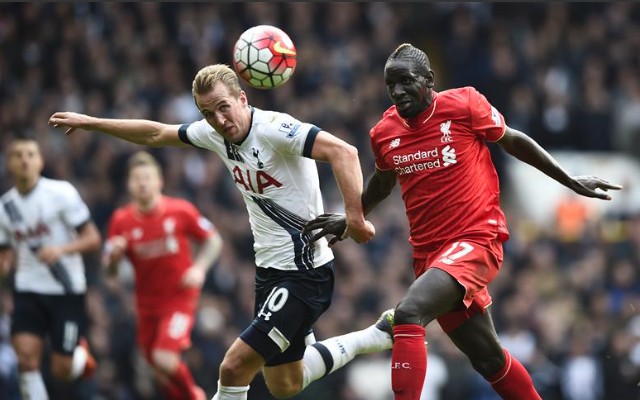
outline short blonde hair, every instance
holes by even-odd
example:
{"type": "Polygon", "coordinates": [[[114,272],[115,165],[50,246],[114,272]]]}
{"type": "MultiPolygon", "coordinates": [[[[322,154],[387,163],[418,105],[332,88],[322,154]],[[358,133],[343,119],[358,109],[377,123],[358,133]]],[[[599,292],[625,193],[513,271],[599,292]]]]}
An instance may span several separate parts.
{"type": "Polygon", "coordinates": [[[134,168],[141,166],[151,166],[157,169],[158,173],[162,176],[162,170],[161,166],[154,156],[149,153],[145,151],[138,151],[128,158],[127,169],[128,176],[134,168]]]}
{"type": "Polygon", "coordinates": [[[237,76],[234,70],[229,66],[225,64],[216,64],[204,67],[197,72],[192,84],[192,94],[194,98],[196,94],[202,95],[207,93],[213,89],[218,82],[223,83],[234,95],[239,96],[241,91],[241,87],[237,76]]]}

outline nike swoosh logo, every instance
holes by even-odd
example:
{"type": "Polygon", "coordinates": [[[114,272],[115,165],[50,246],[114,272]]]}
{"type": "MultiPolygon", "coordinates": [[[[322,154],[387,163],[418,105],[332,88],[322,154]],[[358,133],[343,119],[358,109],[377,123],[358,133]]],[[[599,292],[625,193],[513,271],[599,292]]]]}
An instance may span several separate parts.
{"type": "Polygon", "coordinates": [[[296,51],[294,50],[289,49],[285,47],[283,47],[281,41],[276,41],[274,45],[274,50],[279,53],[287,55],[296,55],[296,51]]]}

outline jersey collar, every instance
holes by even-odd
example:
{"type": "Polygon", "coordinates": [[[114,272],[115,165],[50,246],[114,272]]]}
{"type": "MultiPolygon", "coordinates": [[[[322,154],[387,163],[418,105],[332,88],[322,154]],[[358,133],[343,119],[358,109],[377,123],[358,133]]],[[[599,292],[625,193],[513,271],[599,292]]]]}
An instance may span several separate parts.
{"type": "Polygon", "coordinates": [[[403,123],[406,127],[415,129],[419,127],[425,123],[434,115],[437,105],[437,101],[438,93],[434,90],[432,90],[432,101],[429,107],[416,116],[406,119],[401,117],[403,123]]]}

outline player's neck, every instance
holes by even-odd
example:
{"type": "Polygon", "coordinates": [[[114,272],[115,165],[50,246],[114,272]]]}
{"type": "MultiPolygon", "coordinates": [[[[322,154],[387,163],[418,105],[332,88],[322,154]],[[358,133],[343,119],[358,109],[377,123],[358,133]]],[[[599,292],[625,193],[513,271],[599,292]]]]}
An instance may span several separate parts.
{"type": "Polygon", "coordinates": [[[150,214],[154,212],[159,205],[160,204],[160,200],[162,196],[159,195],[152,198],[148,201],[136,201],[136,207],[138,211],[142,214],[150,214]]]}
{"type": "Polygon", "coordinates": [[[41,176],[34,177],[36,178],[30,177],[23,178],[19,179],[16,179],[15,186],[17,190],[21,195],[25,195],[29,193],[34,189],[38,182],[41,176]]]}

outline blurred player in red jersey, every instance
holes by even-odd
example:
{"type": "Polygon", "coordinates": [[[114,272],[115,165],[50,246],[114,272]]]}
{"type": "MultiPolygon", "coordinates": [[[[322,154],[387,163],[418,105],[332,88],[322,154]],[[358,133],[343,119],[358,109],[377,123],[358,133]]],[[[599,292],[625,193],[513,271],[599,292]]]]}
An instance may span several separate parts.
{"type": "MultiPolygon", "coordinates": [[[[397,180],[400,184],[409,224],[416,279],[395,309],[394,343],[392,353],[392,386],[396,400],[419,400],[426,370],[425,326],[435,318],[457,347],[468,356],[473,366],[504,399],[517,400],[540,399],[525,368],[500,345],[489,310],[492,300],[486,288],[499,272],[503,259],[503,243],[509,236],[506,220],[499,204],[499,180],[486,142],[495,142],[511,155],[531,165],[580,195],[608,200],[612,197],[603,191],[623,188],[592,176],[571,176],[529,136],[507,126],[502,115],[475,88],[467,87],[434,92],[434,76],[427,54],[409,44],[403,44],[392,53],[386,63],[384,73],[386,87],[393,104],[369,133],[376,162],[375,172],[368,182],[362,198],[365,215],[390,194],[397,180]]],[[[331,245],[342,239],[345,226],[343,216],[326,214],[307,224],[307,230],[319,230],[313,239],[332,234],[331,245]]]]}
{"type": "Polygon", "coordinates": [[[190,336],[194,321],[194,314],[207,271],[217,259],[221,249],[222,241],[214,226],[188,201],[162,195],[161,167],[152,155],[146,152],[138,152],[130,157],[128,167],[128,189],[133,201],[115,211],[109,223],[108,238],[105,248],[104,261],[111,273],[116,273],[118,264],[124,255],[134,267],[136,283],[135,289],[138,323],[138,343],[145,357],[154,369],[165,398],[173,400],[204,399],[206,394],[195,384],[190,371],[181,358],[181,352],[191,345],[190,336]],[[192,259],[191,240],[201,243],[195,259],[192,259]]]}

